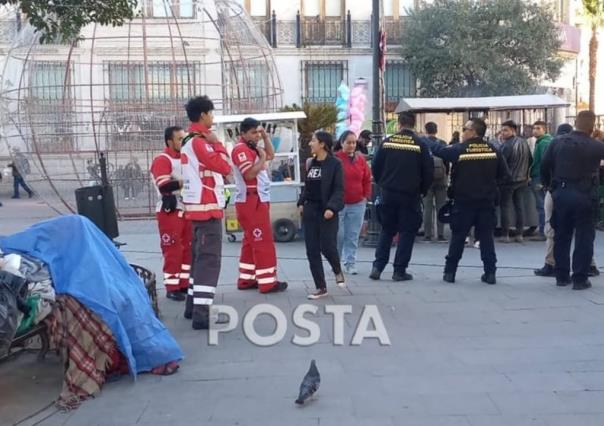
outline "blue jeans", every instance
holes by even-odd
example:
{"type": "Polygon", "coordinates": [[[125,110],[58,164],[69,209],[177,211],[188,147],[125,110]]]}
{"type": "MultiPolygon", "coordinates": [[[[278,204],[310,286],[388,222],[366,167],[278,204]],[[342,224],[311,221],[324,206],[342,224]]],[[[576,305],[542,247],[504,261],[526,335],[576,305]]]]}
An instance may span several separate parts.
{"type": "Polygon", "coordinates": [[[365,200],[354,204],[346,204],[343,210],[339,214],[339,230],[337,239],[338,251],[344,265],[355,265],[360,232],[362,227],[366,206],[366,201],[365,200]]]}
{"type": "Polygon", "coordinates": [[[530,186],[534,194],[536,202],[536,207],[538,212],[539,224],[539,233],[544,236],[545,218],[544,205],[545,193],[542,186],[539,178],[533,178],[530,182],[530,186]]]}
{"type": "Polygon", "coordinates": [[[20,198],[19,187],[19,186],[23,187],[23,188],[29,195],[31,198],[32,192],[32,191],[25,182],[23,178],[21,177],[13,177],[13,198],[20,198]]]}

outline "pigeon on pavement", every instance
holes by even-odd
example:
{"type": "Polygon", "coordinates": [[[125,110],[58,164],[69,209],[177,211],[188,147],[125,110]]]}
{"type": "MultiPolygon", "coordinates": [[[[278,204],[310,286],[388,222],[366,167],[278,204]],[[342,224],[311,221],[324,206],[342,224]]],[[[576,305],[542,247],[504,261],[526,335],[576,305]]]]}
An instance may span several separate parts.
{"type": "Polygon", "coordinates": [[[315,360],[312,360],[309,370],[306,374],[301,384],[298,399],[294,402],[297,404],[302,404],[318,390],[320,383],[320,375],[316,365],[315,360]]]}

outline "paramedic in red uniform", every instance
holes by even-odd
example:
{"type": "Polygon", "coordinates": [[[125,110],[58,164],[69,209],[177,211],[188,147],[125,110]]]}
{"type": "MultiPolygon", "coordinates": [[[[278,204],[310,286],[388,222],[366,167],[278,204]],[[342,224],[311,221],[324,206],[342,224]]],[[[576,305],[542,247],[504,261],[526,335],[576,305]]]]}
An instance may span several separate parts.
{"type": "Polygon", "coordinates": [[[165,128],[165,143],[166,147],[163,152],[154,158],[150,170],[160,198],[156,207],[156,216],[158,223],[160,238],[160,244],[164,260],[163,268],[167,299],[183,301],[188,289],[191,264],[191,240],[192,234],[191,223],[184,218],[183,205],[180,191],[182,187],[182,170],[180,160],[180,149],[186,133],[180,126],[165,128]]]}
{"type": "Polygon", "coordinates": [[[214,103],[206,96],[200,96],[189,100],[186,106],[187,115],[191,123],[188,136],[181,150],[181,162],[183,169],[184,184],[182,192],[186,219],[192,221],[193,231],[192,254],[193,258],[190,285],[190,292],[187,296],[184,318],[192,318],[192,329],[208,329],[210,320],[209,311],[214,299],[221,266],[222,236],[222,221],[224,214],[223,210],[225,206],[224,177],[230,175],[232,170],[226,149],[210,129],[213,123],[214,103]]]}
{"type": "Polygon", "coordinates": [[[239,277],[237,285],[239,289],[258,288],[261,293],[267,293],[281,291],[287,289],[287,283],[278,281],[276,269],[277,262],[270,217],[270,179],[267,170],[268,162],[274,158],[274,148],[264,128],[260,127],[260,122],[253,118],[245,118],[240,126],[240,139],[233,149],[231,155],[234,166],[234,175],[237,190],[235,200],[237,219],[244,231],[239,264],[239,277]],[[264,143],[262,148],[258,144],[261,137],[264,143]]]}

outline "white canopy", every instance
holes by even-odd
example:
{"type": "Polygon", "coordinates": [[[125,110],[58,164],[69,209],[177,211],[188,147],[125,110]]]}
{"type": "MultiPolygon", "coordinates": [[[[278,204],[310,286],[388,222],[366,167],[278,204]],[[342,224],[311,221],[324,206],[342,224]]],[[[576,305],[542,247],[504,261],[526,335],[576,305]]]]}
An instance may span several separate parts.
{"type": "Polygon", "coordinates": [[[303,111],[294,111],[292,112],[264,113],[256,114],[252,113],[239,115],[216,115],[214,119],[214,124],[233,123],[239,123],[249,116],[259,121],[264,122],[281,121],[299,119],[303,119],[307,117],[303,111]]]}
{"type": "Polygon", "coordinates": [[[405,111],[418,112],[434,112],[467,111],[476,110],[480,111],[495,110],[513,110],[566,107],[571,104],[556,96],[549,94],[543,94],[539,95],[504,96],[488,97],[452,98],[402,98],[395,112],[398,113],[405,111]]]}

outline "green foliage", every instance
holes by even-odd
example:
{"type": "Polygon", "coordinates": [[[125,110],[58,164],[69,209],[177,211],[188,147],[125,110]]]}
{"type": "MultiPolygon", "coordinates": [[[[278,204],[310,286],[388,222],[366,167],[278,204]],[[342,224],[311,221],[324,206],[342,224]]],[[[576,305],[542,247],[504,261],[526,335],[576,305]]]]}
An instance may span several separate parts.
{"type": "Polygon", "coordinates": [[[7,5],[17,5],[23,13],[27,15],[29,21],[38,31],[42,32],[42,41],[67,40],[75,40],[79,35],[81,29],[89,23],[98,23],[104,25],[120,26],[134,17],[137,0],[0,0],[0,4],[7,5]]]}
{"type": "Polygon", "coordinates": [[[597,26],[604,26],[604,0],[582,0],[583,7],[584,13],[589,20],[597,26]]]}
{"type": "Polygon", "coordinates": [[[314,132],[320,129],[333,132],[335,124],[337,120],[337,110],[334,104],[315,104],[305,103],[303,107],[294,104],[290,106],[285,106],[282,110],[283,112],[298,111],[303,110],[308,118],[298,121],[298,131],[300,135],[299,141],[300,145],[300,158],[303,163],[310,155],[310,150],[308,143],[311,139],[314,132]]]}
{"type": "Polygon", "coordinates": [[[436,0],[432,3],[411,11],[404,29],[402,55],[421,84],[419,90],[421,96],[485,96],[527,94],[532,92],[542,79],[555,79],[559,75],[563,61],[557,54],[560,44],[559,33],[552,14],[546,6],[521,0],[436,0]]]}

